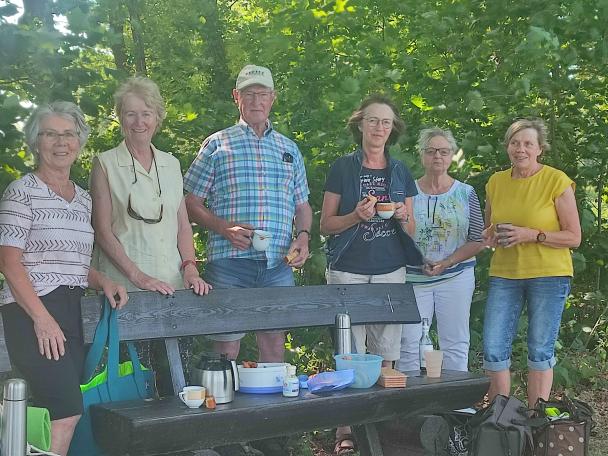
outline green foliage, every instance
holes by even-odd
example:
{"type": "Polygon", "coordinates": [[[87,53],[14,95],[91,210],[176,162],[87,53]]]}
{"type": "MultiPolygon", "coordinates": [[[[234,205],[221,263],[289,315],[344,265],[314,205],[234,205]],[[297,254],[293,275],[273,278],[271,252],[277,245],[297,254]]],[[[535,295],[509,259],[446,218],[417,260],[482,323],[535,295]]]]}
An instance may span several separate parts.
{"type": "MultiPolygon", "coordinates": [[[[92,128],[92,136],[74,170],[74,179],[86,188],[91,157],[117,144],[121,132],[113,114],[112,94],[122,79],[142,69],[159,84],[167,105],[168,116],[154,144],[174,154],[186,170],[205,136],[234,122],[238,115],[230,96],[238,68],[250,61],[272,67],[278,94],[272,116],[275,127],[298,142],[305,159],[315,218],[311,247],[312,257],[298,276],[299,284],[324,284],[325,261],[317,226],[324,182],[332,161],[355,148],[344,123],[365,95],[381,91],[395,99],[408,130],[392,151],[419,176],[422,170],[413,147],[419,129],[432,124],[451,128],[462,148],[451,174],[473,185],[483,201],[488,176],[509,164],[501,143],[505,129],[515,117],[533,115],[548,121],[552,150],[542,158],[574,178],[585,239],[574,255],[576,273],[573,290],[562,328],[556,381],[564,385],[589,379],[581,365],[587,353],[606,361],[606,306],[608,235],[606,231],[608,102],[606,71],[608,60],[608,3],[604,0],[546,0],[514,1],[460,0],[442,1],[386,0],[378,3],[359,0],[251,0],[244,2],[217,0],[176,0],[171,2],[110,0],[38,0],[35,11],[26,11],[18,23],[7,22],[17,9],[10,1],[0,9],[0,190],[33,166],[19,131],[32,106],[58,98],[76,100],[87,114],[92,128]],[[66,19],[63,27],[53,26],[52,10],[66,19]]],[[[294,331],[289,343],[290,356],[307,372],[328,363],[330,349],[325,330],[294,331]]],[[[481,332],[489,256],[487,252],[480,256],[477,272],[478,284],[471,316],[473,368],[479,369],[481,332]]],[[[525,343],[516,340],[514,365],[525,370],[525,343]]],[[[196,234],[196,250],[204,257],[205,233],[196,234]]],[[[253,340],[244,341],[244,352],[254,357],[253,340]]]]}

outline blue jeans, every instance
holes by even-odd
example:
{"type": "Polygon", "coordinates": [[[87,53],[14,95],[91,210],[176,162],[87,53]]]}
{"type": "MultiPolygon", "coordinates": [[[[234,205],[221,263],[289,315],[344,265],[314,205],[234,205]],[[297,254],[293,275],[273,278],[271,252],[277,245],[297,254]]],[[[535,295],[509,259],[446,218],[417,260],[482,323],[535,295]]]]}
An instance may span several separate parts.
{"type": "Polygon", "coordinates": [[[558,334],[564,305],[570,291],[570,277],[546,277],[526,279],[508,279],[496,277],[490,277],[488,296],[485,313],[483,337],[484,349],[484,369],[491,371],[500,371],[509,369],[511,362],[512,343],[517,334],[519,320],[525,302],[527,306],[528,320],[528,369],[543,371],[553,368],[556,363],[554,348],[558,334]]]}
{"type": "MultiPolygon", "coordinates": [[[[219,289],[234,288],[263,288],[268,287],[291,286],[295,285],[292,269],[288,265],[283,263],[274,268],[266,269],[266,260],[257,260],[242,258],[224,258],[210,262],[206,267],[204,278],[209,283],[215,288],[219,289]]],[[[237,334],[222,334],[209,336],[209,339],[219,341],[233,341],[241,339],[244,335],[242,332],[237,334]]]]}

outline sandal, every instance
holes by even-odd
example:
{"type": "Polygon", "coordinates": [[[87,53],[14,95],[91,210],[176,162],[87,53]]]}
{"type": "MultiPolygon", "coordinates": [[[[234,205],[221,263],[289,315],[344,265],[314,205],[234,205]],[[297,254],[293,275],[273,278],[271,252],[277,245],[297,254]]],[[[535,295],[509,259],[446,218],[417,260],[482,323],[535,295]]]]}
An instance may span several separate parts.
{"type": "Polygon", "coordinates": [[[354,438],[352,434],[343,434],[340,438],[336,440],[333,454],[339,456],[351,454],[354,454],[355,448],[354,438]]]}

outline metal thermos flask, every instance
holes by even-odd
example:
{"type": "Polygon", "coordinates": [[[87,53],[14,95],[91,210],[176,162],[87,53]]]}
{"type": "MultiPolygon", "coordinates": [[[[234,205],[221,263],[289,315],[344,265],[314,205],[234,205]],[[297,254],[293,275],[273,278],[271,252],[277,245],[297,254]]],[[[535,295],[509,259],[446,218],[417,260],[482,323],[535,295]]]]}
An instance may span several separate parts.
{"type": "Polygon", "coordinates": [[[336,315],[335,320],[336,333],[335,346],[335,350],[336,354],[345,354],[352,353],[351,336],[351,325],[350,316],[347,314],[341,313],[336,315]]]}
{"type": "Polygon", "coordinates": [[[27,439],[26,435],[27,413],[27,401],[28,397],[27,388],[27,383],[21,379],[8,379],[4,385],[4,390],[1,429],[1,443],[0,447],[2,456],[24,456],[27,451],[27,439]]]}

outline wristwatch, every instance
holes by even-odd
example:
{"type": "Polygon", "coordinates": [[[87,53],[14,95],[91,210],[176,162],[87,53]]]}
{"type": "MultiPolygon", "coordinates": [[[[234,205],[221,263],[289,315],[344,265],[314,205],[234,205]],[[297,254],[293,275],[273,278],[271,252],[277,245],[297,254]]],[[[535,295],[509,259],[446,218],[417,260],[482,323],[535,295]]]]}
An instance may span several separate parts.
{"type": "Polygon", "coordinates": [[[545,241],[546,239],[546,234],[542,231],[539,230],[539,232],[536,237],[536,241],[539,243],[541,243],[545,241]]]}

